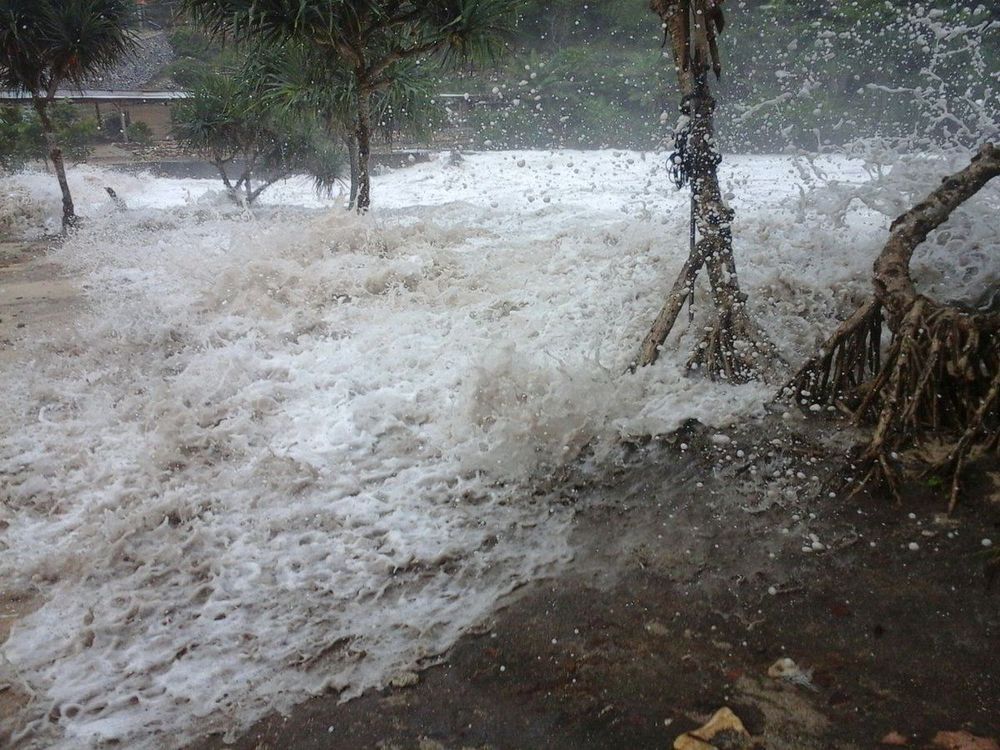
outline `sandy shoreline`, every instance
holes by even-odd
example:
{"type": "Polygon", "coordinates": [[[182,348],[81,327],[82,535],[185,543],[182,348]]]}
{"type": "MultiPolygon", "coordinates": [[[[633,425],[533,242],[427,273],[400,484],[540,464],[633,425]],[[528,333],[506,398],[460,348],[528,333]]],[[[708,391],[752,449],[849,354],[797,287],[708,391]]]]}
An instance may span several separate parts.
{"type": "Polygon", "coordinates": [[[20,357],[18,342],[63,328],[71,324],[74,313],[82,302],[79,289],[60,266],[46,258],[49,243],[45,241],[1,241],[0,246],[0,366],[20,357]]]}
{"type": "MultiPolygon", "coordinates": [[[[724,705],[734,710],[755,738],[753,742],[718,746],[746,750],[856,750],[877,746],[890,732],[900,732],[914,748],[992,747],[996,745],[941,745],[934,742],[939,732],[965,731],[982,739],[1000,736],[995,647],[999,592],[977,548],[979,539],[996,531],[1000,506],[988,480],[998,467],[985,464],[954,520],[941,520],[941,498],[932,492],[908,498],[915,521],[883,498],[789,498],[764,511],[745,509],[745,488],[731,478],[715,478],[703,461],[687,461],[675,447],[652,445],[599,485],[563,490],[562,497],[578,508],[573,537],[575,561],[555,578],[539,581],[512,596],[481,630],[464,636],[436,667],[343,704],[336,692],[301,703],[287,716],[275,714],[260,721],[230,744],[217,735],[192,744],[188,750],[356,750],[420,750],[497,749],[599,750],[673,747],[674,738],[699,726],[724,705]],[[809,686],[768,677],[769,667],[782,657],[792,658],[809,675],[809,686]],[[799,552],[806,528],[830,543],[822,552],[799,552]],[[773,533],[795,511],[787,536],[773,533]],[[909,552],[906,545],[916,536],[926,551],[909,552]]],[[[792,466],[798,460],[792,451],[778,460],[792,466]]]]}

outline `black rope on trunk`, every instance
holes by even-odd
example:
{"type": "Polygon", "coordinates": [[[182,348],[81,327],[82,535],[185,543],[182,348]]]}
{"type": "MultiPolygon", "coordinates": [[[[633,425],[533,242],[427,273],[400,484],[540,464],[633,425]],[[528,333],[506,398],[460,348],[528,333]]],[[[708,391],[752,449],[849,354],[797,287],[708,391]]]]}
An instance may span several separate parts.
{"type": "Polygon", "coordinates": [[[694,173],[694,164],[690,147],[690,138],[693,128],[692,109],[691,105],[694,95],[688,95],[683,98],[680,107],[680,112],[683,119],[675,131],[674,138],[674,147],[668,161],[668,169],[671,179],[679,190],[685,187],[689,182],[694,173]]]}

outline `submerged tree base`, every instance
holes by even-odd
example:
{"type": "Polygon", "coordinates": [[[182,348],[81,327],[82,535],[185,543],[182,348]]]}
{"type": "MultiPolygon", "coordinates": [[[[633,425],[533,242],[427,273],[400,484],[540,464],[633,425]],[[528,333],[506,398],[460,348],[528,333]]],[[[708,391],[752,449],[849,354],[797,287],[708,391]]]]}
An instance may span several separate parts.
{"type": "Polygon", "coordinates": [[[714,379],[721,379],[733,383],[746,383],[760,378],[768,373],[777,355],[773,346],[766,336],[741,306],[730,306],[719,311],[713,324],[707,328],[703,339],[688,362],[689,369],[703,371],[714,379]]]}
{"type": "Polygon", "coordinates": [[[855,423],[874,426],[871,440],[859,450],[862,477],[858,490],[874,482],[886,485],[897,500],[901,500],[900,452],[943,441],[945,448],[941,456],[925,463],[931,471],[945,472],[950,478],[949,511],[953,510],[959,498],[961,473],[975,455],[997,453],[1000,448],[1000,314],[968,312],[930,299],[916,292],[908,268],[914,249],[959,206],[1000,173],[1000,150],[988,144],[982,148],[967,168],[949,178],[923,202],[893,222],[889,241],[874,267],[875,294],[836,331],[819,353],[798,372],[784,392],[802,403],[832,405],[847,413],[855,423]],[[882,335],[886,326],[892,337],[883,357],[882,335]]]}
{"type": "Polygon", "coordinates": [[[757,379],[769,373],[777,357],[776,348],[746,311],[746,296],[738,287],[731,245],[718,238],[707,238],[700,241],[677,277],[664,305],[642,343],[639,356],[632,369],[655,363],[685,304],[692,304],[693,291],[700,271],[707,264],[711,283],[715,318],[687,363],[690,369],[702,371],[713,379],[720,379],[739,384],[757,379]]]}
{"type": "Polygon", "coordinates": [[[707,0],[653,0],[651,7],[661,18],[670,44],[682,94],[681,125],[676,132],[670,170],[678,188],[691,187],[691,252],[643,343],[631,370],[654,364],[685,303],[692,304],[694,287],[702,268],[707,268],[715,317],[687,365],[711,377],[742,384],[761,377],[776,354],[774,348],[746,311],[746,295],[740,288],[732,244],[733,211],[726,203],[719,185],[718,168],[722,158],[717,149],[714,125],[715,102],[708,84],[708,70],[721,75],[716,39],[724,24],[718,5],[707,0]]]}

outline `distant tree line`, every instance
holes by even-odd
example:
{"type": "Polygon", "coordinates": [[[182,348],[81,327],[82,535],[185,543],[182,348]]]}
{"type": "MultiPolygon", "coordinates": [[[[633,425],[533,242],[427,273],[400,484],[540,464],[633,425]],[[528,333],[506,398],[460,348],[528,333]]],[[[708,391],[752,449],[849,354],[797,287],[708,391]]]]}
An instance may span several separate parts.
{"type": "MultiPolygon", "coordinates": [[[[168,72],[197,96],[177,111],[177,136],[210,157],[233,196],[252,202],[277,176],[306,171],[326,190],[340,177],[342,161],[350,164],[351,205],[365,211],[370,203],[370,158],[373,138],[436,126],[434,95],[445,92],[481,94],[492,101],[471,111],[459,145],[486,147],[659,147],[677,116],[671,65],[663,63],[663,28],[641,0],[618,0],[583,4],[575,1],[454,0],[335,2],[328,0],[185,0],[180,3],[147,1],[138,9],[172,24],[171,40],[179,57],[168,72]]],[[[1000,7],[967,0],[929,2],[745,0],[729,3],[725,76],[719,90],[725,105],[717,119],[718,140],[728,150],[824,149],[861,137],[903,138],[914,144],[933,142],[968,145],[997,134],[996,92],[1000,86],[1000,7]]],[[[4,114],[0,127],[1,165],[9,168],[44,153],[59,178],[66,226],[76,218],[63,162],[82,136],[55,108],[55,89],[106,69],[135,48],[136,5],[130,0],[0,0],[0,76],[5,86],[30,92],[33,115],[4,114]]]]}
{"type": "MultiPolygon", "coordinates": [[[[859,0],[849,3],[832,0],[729,0],[725,75],[720,88],[719,138],[727,149],[772,151],[791,146],[806,148],[839,144],[861,136],[904,136],[916,128],[935,129],[939,140],[969,140],[957,124],[923,109],[926,97],[947,97],[961,110],[974,108],[977,97],[995,100],[1000,78],[1000,4],[971,0],[886,3],[882,0],[859,0]],[[926,70],[943,79],[930,91],[926,70]],[[937,38],[934,25],[951,27],[952,33],[937,38]],[[965,25],[979,30],[966,39],[959,32],[965,25]],[[974,94],[964,103],[967,90],[974,94]]],[[[503,65],[484,73],[444,78],[440,88],[481,93],[497,90],[504,99],[503,106],[475,111],[470,125],[476,144],[652,148],[662,136],[661,113],[674,121],[673,74],[660,58],[664,32],[644,0],[610,0],[583,4],[572,0],[523,3],[510,57],[503,65]]],[[[969,120],[969,111],[952,111],[957,120],[969,120]]]]}

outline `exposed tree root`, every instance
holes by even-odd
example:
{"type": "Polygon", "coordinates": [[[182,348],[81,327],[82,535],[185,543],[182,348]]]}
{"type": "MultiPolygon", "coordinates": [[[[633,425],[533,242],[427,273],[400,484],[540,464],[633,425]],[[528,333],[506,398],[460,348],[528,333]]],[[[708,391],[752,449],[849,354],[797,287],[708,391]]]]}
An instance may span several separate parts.
{"type": "Polygon", "coordinates": [[[724,308],[718,315],[712,326],[708,327],[702,341],[688,362],[688,368],[706,371],[714,378],[719,378],[734,383],[744,383],[757,378],[762,373],[767,371],[776,354],[773,347],[756,324],[745,312],[741,306],[735,305],[724,308]]]}
{"type": "Polygon", "coordinates": [[[948,512],[951,513],[957,505],[960,489],[960,477],[974,445],[980,437],[985,437],[982,447],[982,451],[997,454],[1000,443],[1000,429],[997,425],[998,403],[998,395],[1000,395],[1000,371],[994,377],[989,391],[947,460],[948,467],[952,474],[952,482],[948,512]],[[987,428],[989,416],[992,416],[991,425],[987,428]]]}
{"type": "Polygon", "coordinates": [[[786,388],[786,394],[810,403],[837,406],[853,415],[854,409],[843,408],[843,400],[848,399],[862,388],[871,373],[877,373],[881,368],[881,344],[882,318],[881,307],[873,297],[860,307],[834,334],[824,345],[819,354],[805,364],[786,388]]]}
{"type": "Polygon", "coordinates": [[[656,361],[662,346],[673,327],[684,305],[691,300],[698,274],[705,263],[706,240],[703,240],[696,245],[694,252],[689,255],[670,292],[665,303],[641,345],[639,358],[633,365],[633,369],[638,366],[648,366],[656,361]]]}
{"type": "Polygon", "coordinates": [[[860,452],[862,477],[858,490],[875,482],[886,486],[897,500],[902,501],[898,454],[934,439],[944,439],[950,448],[945,459],[930,467],[951,476],[949,511],[953,510],[959,498],[961,473],[972,457],[985,452],[996,453],[1000,442],[1000,315],[971,313],[937,302],[917,293],[907,270],[914,249],[960,205],[1000,172],[1000,150],[987,144],[964,171],[946,179],[930,197],[893,223],[889,241],[875,265],[875,295],[856,311],[797,374],[783,392],[803,404],[834,405],[860,425],[873,425],[871,440],[860,452]],[[882,334],[887,325],[892,337],[883,357],[882,334]]]}

